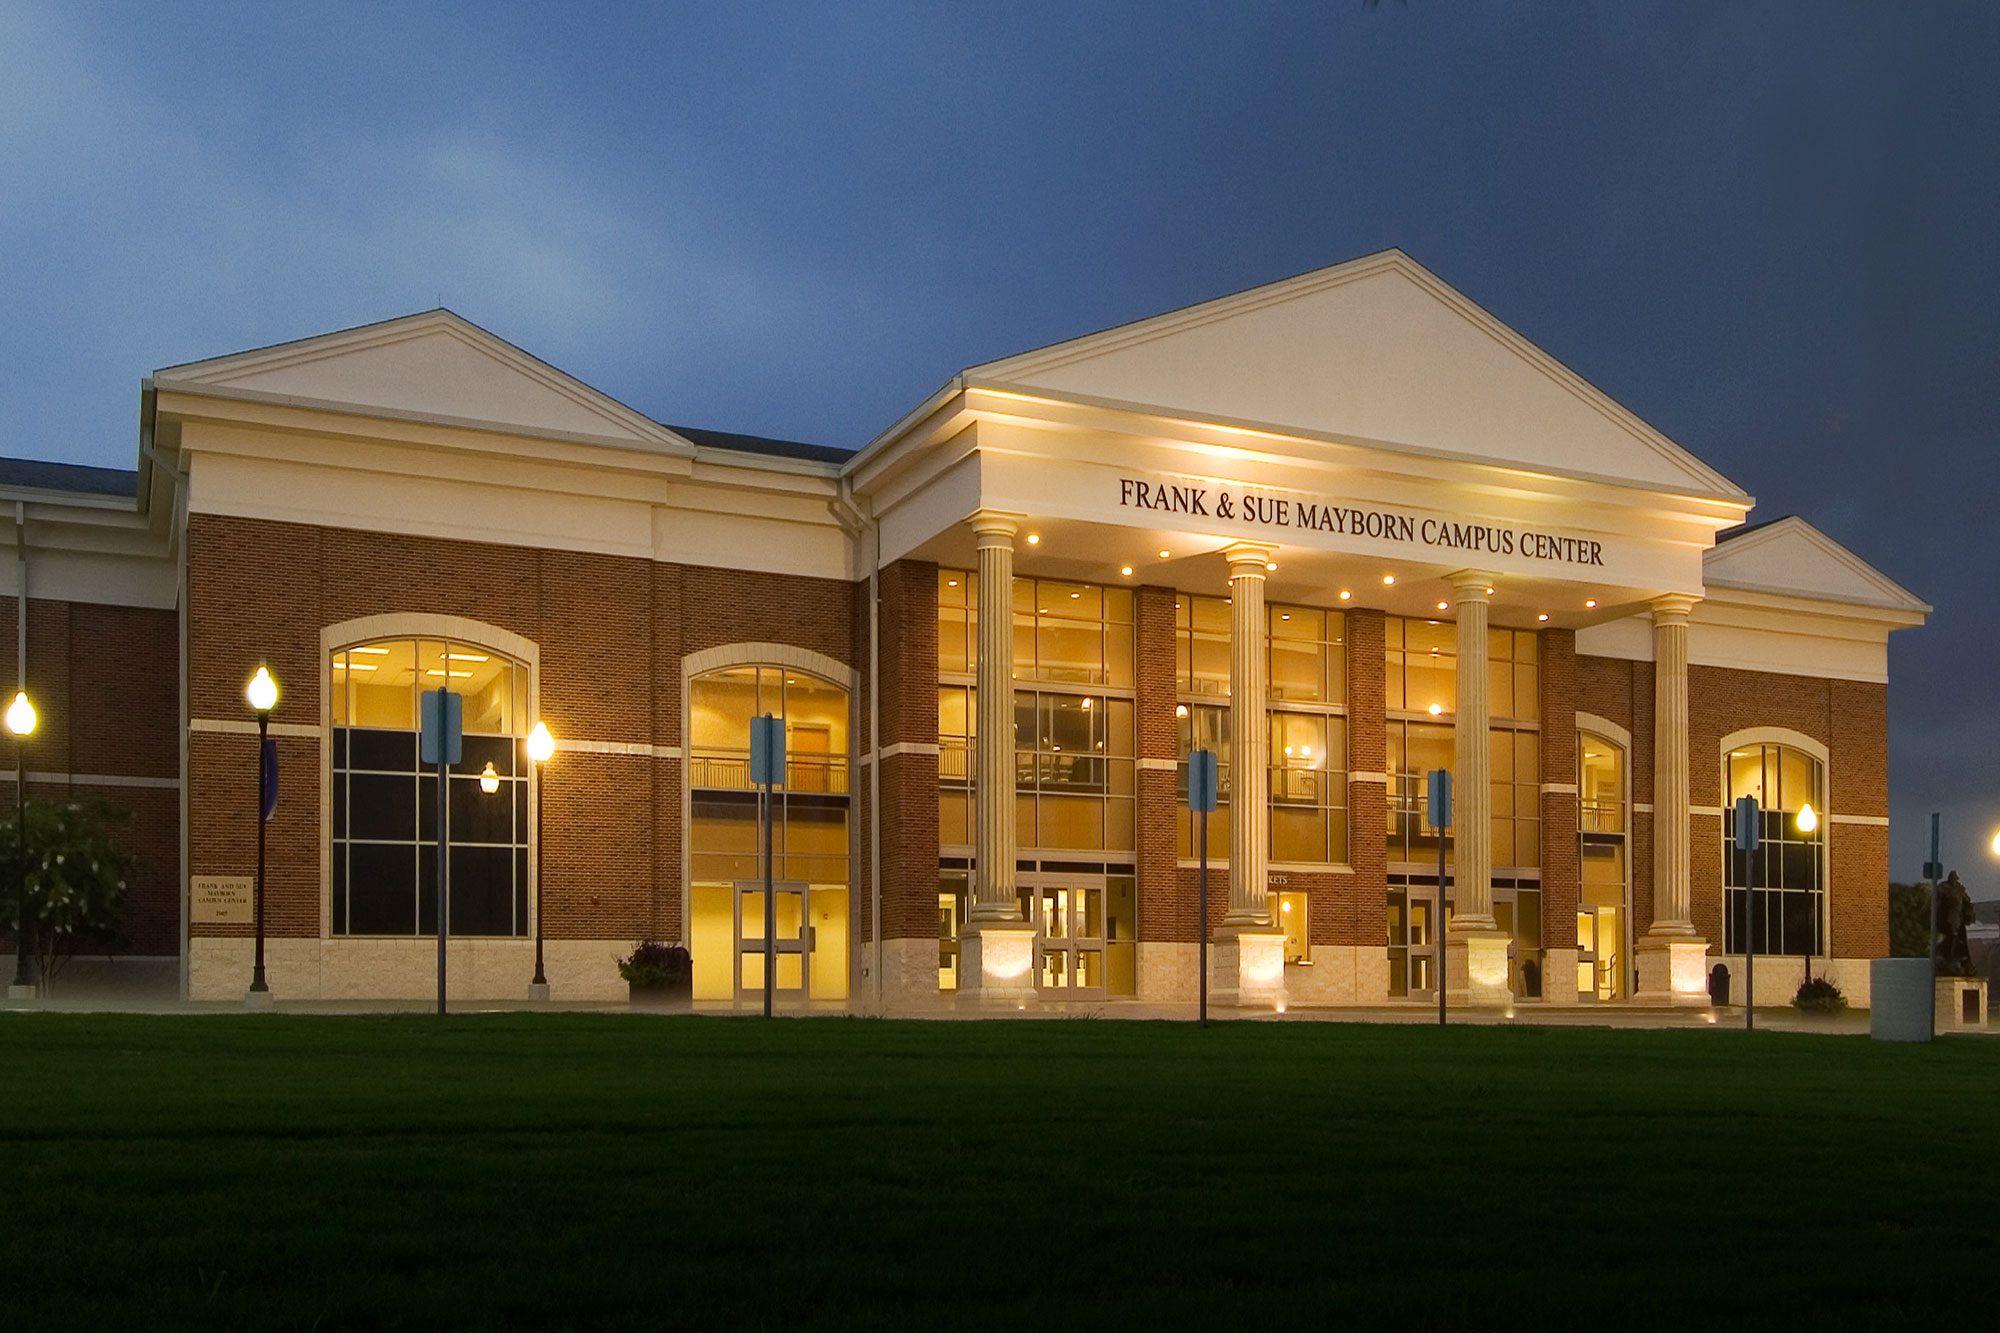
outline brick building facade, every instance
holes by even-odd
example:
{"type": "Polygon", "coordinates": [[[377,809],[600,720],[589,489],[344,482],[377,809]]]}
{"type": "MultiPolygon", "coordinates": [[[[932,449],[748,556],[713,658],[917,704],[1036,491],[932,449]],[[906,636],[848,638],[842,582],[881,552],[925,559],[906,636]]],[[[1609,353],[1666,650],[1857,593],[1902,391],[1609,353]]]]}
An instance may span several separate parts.
{"type": "Polygon", "coordinates": [[[412,691],[482,690],[481,751],[500,767],[453,774],[450,818],[469,834],[448,865],[464,895],[488,878],[494,921],[449,933],[455,995],[525,998],[538,930],[556,999],[616,999],[616,957],[646,938],[691,944],[702,1004],[734,1004],[762,986],[751,796],[742,757],[750,710],[782,712],[792,750],[778,833],[791,956],[777,974],[795,1004],[851,1007],[1189,1000],[1204,937],[1217,996],[1242,1005],[1423,1003],[1442,984],[1470,1003],[1692,1002],[1712,965],[1735,966],[1743,929],[1773,953],[1759,992],[1823,967],[1865,1001],[1865,960],[1886,951],[1887,636],[1929,609],[1799,519],[1748,525],[1750,498],[1395,252],[967,371],[859,453],[660,425],[444,311],[159,371],[141,393],[146,451],[136,474],[25,464],[4,482],[18,502],[16,596],[3,607],[43,721],[25,753],[31,795],[97,793],[129,808],[136,865],[121,950],[173,963],[190,998],[240,997],[253,950],[240,896],[256,865],[256,725],[243,684],[260,663],[282,684],[270,721],[280,781],[267,833],[264,923],[271,990],[281,998],[422,998],[436,982],[429,789],[412,756],[412,691]],[[1197,926],[1198,863],[1180,846],[1190,709],[1237,735],[1335,735],[1235,770],[1231,835],[1212,848],[1208,923],[1197,926]],[[1272,614],[1324,616],[1332,695],[1263,690],[1272,614]],[[1783,855],[1738,868],[1723,850],[1724,809],[1743,793],[1763,799],[1783,855]],[[1462,771],[1443,886],[1420,781],[1430,765],[1462,771]],[[1197,596],[1231,619],[1207,676],[1192,683],[1181,601],[1197,596]],[[974,638],[959,583],[1012,591],[1006,639],[974,638]],[[1013,692],[1015,746],[995,756],[970,735],[978,699],[1013,692]],[[1454,390],[1414,399],[1346,354],[1361,342],[1454,390]],[[1269,870],[1231,879],[1231,847],[1268,853],[1269,870]],[[522,748],[535,721],[557,738],[539,769],[522,748]]]}

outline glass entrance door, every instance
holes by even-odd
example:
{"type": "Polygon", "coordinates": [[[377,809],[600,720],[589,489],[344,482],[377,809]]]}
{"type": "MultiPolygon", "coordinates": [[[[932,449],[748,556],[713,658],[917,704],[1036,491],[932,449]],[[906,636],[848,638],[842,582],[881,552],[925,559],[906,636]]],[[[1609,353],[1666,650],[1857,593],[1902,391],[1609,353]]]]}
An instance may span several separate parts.
{"type": "Polygon", "coordinates": [[[1025,913],[1037,930],[1035,963],[1038,989],[1057,997],[1096,998],[1105,995],[1106,923],[1106,886],[1102,876],[1031,877],[1022,889],[1025,913]]]}
{"type": "Polygon", "coordinates": [[[1389,890],[1387,912],[1389,971],[1389,993],[1392,997],[1435,998],[1436,974],[1436,889],[1428,886],[1410,886],[1389,890]]]}
{"type": "Polygon", "coordinates": [[[1579,955],[1576,982],[1579,998],[1609,1001],[1624,998],[1623,975],[1626,969],[1626,960],[1623,954],[1623,921],[1621,907],[1608,905],[1592,907],[1586,904],[1577,915],[1579,955]]]}
{"type": "MultiPolygon", "coordinates": [[[[774,955],[774,998],[779,1002],[801,1002],[806,998],[814,931],[808,912],[809,886],[802,882],[780,881],[773,888],[774,935],[771,948],[774,955]]],[[[737,912],[735,925],[736,999],[739,1004],[761,1002],[764,985],[765,953],[765,905],[762,881],[736,881],[737,912]]]]}

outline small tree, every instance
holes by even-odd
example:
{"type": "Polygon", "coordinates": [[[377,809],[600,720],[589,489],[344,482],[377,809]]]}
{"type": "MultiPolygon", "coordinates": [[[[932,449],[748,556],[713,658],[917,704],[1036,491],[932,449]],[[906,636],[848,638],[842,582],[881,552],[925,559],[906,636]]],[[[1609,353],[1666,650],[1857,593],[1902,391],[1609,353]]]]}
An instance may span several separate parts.
{"type": "MultiPolygon", "coordinates": [[[[129,812],[103,802],[31,799],[26,806],[26,897],[40,979],[46,987],[85,941],[105,946],[117,943],[132,858],[114,844],[114,836],[129,823],[129,812]]],[[[16,932],[20,931],[21,844],[13,810],[0,823],[0,917],[16,932]]]]}

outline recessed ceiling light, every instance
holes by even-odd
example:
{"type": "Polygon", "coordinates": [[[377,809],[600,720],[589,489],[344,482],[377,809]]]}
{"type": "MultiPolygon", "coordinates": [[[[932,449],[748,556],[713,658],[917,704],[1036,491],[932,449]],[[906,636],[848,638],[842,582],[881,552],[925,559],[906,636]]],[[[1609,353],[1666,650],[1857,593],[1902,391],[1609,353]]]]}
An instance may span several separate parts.
{"type": "Polygon", "coordinates": [[[1268,572],[1274,572],[1279,568],[1276,562],[1267,561],[1266,568],[1268,572]]]}
{"type": "Polygon", "coordinates": [[[1128,577],[1132,576],[1134,572],[1134,567],[1127,565],[1120,568],[1121,575],[1128,577]]]}
{"type": "Polygon", "coordinates": [[[1433,716],[1438,716],[1442,714],[1442,706],[1438,703],[1433,703],[1428,706],[1428,713],[1433,716]]]}
{"type": "Polygon", "coordinates": [[[1290,621],[1292,618],[1291,613],[1281,613],[1280,617],[1282,621],[1290,621]]]}
{"type": "Polygon", "coordinates": [[[1382,583],[1386,586],[1393,585],[1396,581],[1396,577],[1392,574],[1385,574],[1382,579],[1382,583]]]}
{"type": "Polygon", "coordinates": [[[1490,586],[1485,588],[1485,594],[1489,596],[1495,595],[1495,587],[1490,586]]]}
{"type": "Polygon", "coordinates": [[[1545,622],[1551,618],[1548,613],[1538,613],[1538,621],[1545,622]]]}
{"type": "Polygon", "coordinates": [[[1038,544],[1041,539],[1039,534],[1035,533],[1031,533],[1027,535],[1026,542],[1032,546],[1038,544]]]}
{"type": "Polygon", "coordinates": [[[1158,552],[1159,558],[1164,559],[1170,558],[1170,550],[1163,549],[1158,552]]]}
{"type": "Polygon", "coordinates": [[[1588,609],[1595,609],[1598,605],[1597,599],[1587,599],[1585,604],[1588,609]]]}
{"type": "Polygon", "coordinates": [[[360,646],[352,648],[348,651],[355,653],[361,653],[375,655],[386,655],[391,651],[388,647],[376,645],[378,646],[360,646]]]}
{"type": "Polygon", "coordinates": [[[1347,601],[1351,599],[1351,591],[1342,588],[1338,595],[1340,601],[1347,601]]]}
{"type": "Polygon", "coordinates": [[[1436,605],[1436,609],[1440,611],[1445,611],[1449,609],[1449,603],[1445,601],[1439,601],[1436,605]]]}
{"type": "Polygon", "coordinates": [[[1074,591],[1069,594],[1071,599],[1080,599],[1081,595],[1080,591],[1074,591]]]}

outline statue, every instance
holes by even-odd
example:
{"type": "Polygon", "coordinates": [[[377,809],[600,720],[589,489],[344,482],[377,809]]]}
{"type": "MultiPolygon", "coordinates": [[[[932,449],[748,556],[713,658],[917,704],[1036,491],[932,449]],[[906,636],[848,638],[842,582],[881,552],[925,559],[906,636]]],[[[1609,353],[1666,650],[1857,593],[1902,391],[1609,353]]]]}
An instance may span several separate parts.
{"type": "Polygon", "coordinates": [[[1967,977],[1972,975],[1967,929],[1973,919],[1974,910],[1969,894],[1954,870],[1943,882],[1936,885],[1936,971],[1938,976],[1967,977]]]}

